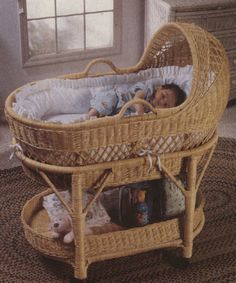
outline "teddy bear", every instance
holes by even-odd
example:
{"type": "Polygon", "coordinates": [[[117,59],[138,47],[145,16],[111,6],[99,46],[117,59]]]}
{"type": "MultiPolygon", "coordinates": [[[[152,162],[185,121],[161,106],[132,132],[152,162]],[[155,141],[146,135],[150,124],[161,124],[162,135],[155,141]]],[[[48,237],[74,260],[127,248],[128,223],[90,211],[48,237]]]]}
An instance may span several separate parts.
{"type": "MultiPolygon", "coordinates": [[[[55,193],[53,193],[43,197],[43,206],[47,212],[50,221],[49,228],[52,232],[53,238],[63,240],[64,243],[69,244],[74,241],[74,237],[72,221],[71,217],[68,212],[64,206],[58,198],[55,193]]],[[[86,216],[85,227],[85,234],[93,234],[93,226],[102,226],[105,224],[110,222],[110,218],[105,209],[99,200],[96,200],[94,204],[89,211],[86,216]]],[[[61,191],[60,194],[61,196],[68,205],[71,206],[71,193],[68,191],[61,191]]],[[[83,200],[85,204],[88,204],[92,196],[88,194],[83,194],[83,200]]]]}
{"type": "MultiPolygon", "coordinates": [[[[60,213],[58,216],[54,216],[53,219],[49,225],[50,230],[52,230],[52,235],[54,239],[62,239],[65,244],[69,244],[73,242],[74,240],[74,235],[73,231],[72,220],[70,216],[66,210],[64,213],[60,213]]],[[[91,234],[93,233],[92,229],[86,225],[85,226],[85,233],[86,235],[91,234]]]]}
{"type": "Polygon", "coordinates": [[[54,240],[63,237],[63,242],[67,244],[69,244],[73,242],[74,240],[74,235],[73,231],[72,220],[69,214],[67,213],[61,213],[61,214],[54,218],[54,220],[50,223],[50,227],[52,231],[54,240]]]}

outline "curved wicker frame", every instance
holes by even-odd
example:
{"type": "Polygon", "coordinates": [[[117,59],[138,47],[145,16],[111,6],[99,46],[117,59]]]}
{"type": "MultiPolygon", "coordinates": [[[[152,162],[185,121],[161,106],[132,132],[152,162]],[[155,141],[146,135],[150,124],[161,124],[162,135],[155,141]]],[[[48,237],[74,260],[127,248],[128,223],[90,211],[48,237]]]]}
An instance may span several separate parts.
{"type": "MultiPolygon", "coordinates": [[[[164,26],[155,33],[138,64],[130,68],[118,69],[110,61],[103,59],[92,61],[82,73],[65,75],[63,79],[79,79],[89,76],[91,67],[98,63],[107,63],[114,71],[108,74],[121,74],[135,72],[153,67],[161,67],[174,65],[178,66],[193,65],[193,76],[191,94],[185,102],[177,107],[169,109],[152,109],[153,113],[148,115],[124,118],[123,113],[131,102],[124,106],[120,113],[112,117],[106,117],[91,121],[64,125],[49,123],[26,119],[16,114],[12,109],[12,104],[19,89],[11,94],[6,101],[5,113],[10,127],[17,142],[23,147],[25,155],[39,161],[49,164],[71,166],[83,165],[135,157],[146,145],[155,154],[184,150],[194,148],[208,141],[212,136],[227,103],[229,92],[229,71],[227,57],[221,44],[214,36],[195,25],[176,23],[171,23],[164,26]],[[181,139],[181,146],[175,146],[181,139]],[[171,140],[167,139],[171,136],[171,140]]],[[[99,73],[94,76],[103,76],[109,73],[99,73]]]]}
{"type": "Polygon", "coordinates": [[[203,209],[204,199],[199,190],[200,183],[211,158],[217,142],[216,133],[211,140],[195,149],[184,151],[180,153],[169,153],[163,156],[161,160],[162,170],[155,164],[150,172],[147,160],[143,157],[100,164],[75,167],[66,167],[44,164],[28,158],[18,151],[17,156],[22,161],[24,169],[28,172],[36,171],[50,189],[34,197],[26,203],[22,211],[21,218],[26,238],[33,247],[46,255],[71,264],[74,269],[75,278],[86,279],[88,266],[93,262],[130,255],[155,249],[175,247],[182,248],[183,256],[189,259],[192,255],[193,241],[203,228],[205,220],[203,209]],[[96,235],[85,235],[85,220],[89,207],[105,187],[109,188],[114,186],[159,178],[163,175],[171,179],[179,188],[185,196],[186,207],[184,216],[136,228],[115,230],[105,228],[96,235]],[[52,192],[56,193],[63,203],[59,191],[50,179],[50,173],[63,174],[71,174],[72,180],[71,188],[72,192],[72,207],[66,207],[72,218],[75,241],[73,246],[65,246],[59,241],[55,241],[47,230],[48,218],[42,208],[42,197],[52,192]],[[96,186],[96,194],[87,207],[83,207],[82,198],[82,192],[93,186],[96,186]],[[186,187],[182,186],[174,176],[179,173],[180,169],[176,164],[180,164],[183,159],[187,161],[184,169],[186,176],[186,187]]]}
{"type": "Polygon", "coordinates": [[[90,263],[101,260],[129,255],[158,248],[169,247],[182,247],[184,257],[188,258],[192,257],[193,240],[203,227],[204,223],[203,202],[196,202],[200,184],[215,148],[217,141],[216,126],[225,108],[229,93],[229,71],[227,58],[220,42],[213,36],[195,25],[176,23],[171,23],[162,27],[154,36],[147,47],[140,61],[136,66],[125,69],[118,69],[109,61],[102,59],[92,61],[82,73],[62,76],[66,79],[77,79],[89,76],[90,68],[97,63],[107,63],[113,70],[112,74],[136,72],[153,67],[161,67],[171,65],[183,66],[193,64],[193,77],[191,94],[185,102],[179,106],[171,109],[152,109],[153,113],[148,115],[122,118],[128,102],[117,116],[74,124],[64,125],[45,123],[22,118],[15,114],[11,107],[17,90],[10,95],[6,102],[5,113],[16,141],[24,147],[24,153],[17,151],[18,158],[22,161],[24,170],[29,176],[44,182],[51,190],[35,197],[26,204],[22,212],[22,221],[26,237],[35,248],[48,255],[69,263],[74,267],[75,278],[83,279],[87,278],[87,269],[90,263]],[[90,207],[105,187],[109,188],[113,186],[160,178],[164,175],[173,181],[185,196],[185,213],[184,217],[131,229],[88,236],[84,236],[86,215],[90,207]],[[65,206],[72,218],[75,238],[74,247],[67,247],[53,241],[51,237],[41,233],[31,225],[31,221],[42,208],[41,203],[42,196],[52,191],[62,200],[59,192],[51,178],[51,174],[71,176],[72,208],[65,206]],[[82,204],[82,192],[94,186],[96,190],[94,198],[85,208],[82,204]],[[186,186],[182,185],[175,176],[181,173],[185,176],[186,186]],[[137,153],[144,149],[148,149],[148,157],[144,156],[140,157],[137,153]],[[182,147],[175,147],[180,143],[182,147]],[[165,145],[164,150],[161,144],[165,145]]]}

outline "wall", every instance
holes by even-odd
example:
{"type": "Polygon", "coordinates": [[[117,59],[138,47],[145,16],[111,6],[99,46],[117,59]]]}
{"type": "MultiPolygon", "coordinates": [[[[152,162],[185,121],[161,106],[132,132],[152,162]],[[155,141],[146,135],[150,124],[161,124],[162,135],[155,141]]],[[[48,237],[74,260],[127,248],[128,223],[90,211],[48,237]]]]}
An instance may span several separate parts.
{"type": "MultiPolygon", "coordinates": [[[[18,6],[17,0],[0,0],[0,74],[0,120],[3,119],[4,102],[8,94],[25,83],[33,81],[52,77],[68,73],[72,73],[82,71],[91,59],[77,61],[65,63],[26,68],[22,68],[21,57],[20,27],[19,23],[18,6]]],[[[121,53],[108,58],[114,62],[117,67],[124,67],[131,66],[137,63],[143,52],[144,24],[144,0],[120,0],[123,2],[122,9],[122,31],[121,53]]]]}

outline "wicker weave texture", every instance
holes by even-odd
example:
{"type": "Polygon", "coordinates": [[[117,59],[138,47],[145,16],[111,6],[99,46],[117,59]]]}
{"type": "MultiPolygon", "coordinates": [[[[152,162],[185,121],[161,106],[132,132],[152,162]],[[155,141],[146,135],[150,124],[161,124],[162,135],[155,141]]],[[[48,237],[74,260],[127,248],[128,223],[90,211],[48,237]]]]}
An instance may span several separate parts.
{"type": "MultiPolygon", "coordinates": [[[[23,118],[15,114],[12,109],[15,92],[10,95],[6,102],[5,112],[11,130],[18,143],[23,147],[26,156],[45,163],[70,166],[91,164],[128,158],[138,156],[140,151],[147,147],[157,154],[178,151],[196,147],[206,142],[210,139],[225,108],[229,93],[229,74],[227,57],[221,44],[215,37],[195,25],[175,23],[171,23],[166,25],[154,34],[138,64],[132,67],[120,69],[115,67],[110,61],[104,60],[92,61],[83,73],[65,75],[63,79],[77,79],[90,76],[90,68],[97,63],[105,63],[111,66],[113,74],[117,73],[121,74],[135,72],[153,67],[193,65],[193,76],[191,93],[187,100],[180,106],[170,109],[160,109],[149,115],[123,118],[124,110],[113,117],[106,117],[91,121],[66,125],[44,123],[23,118]]],[[[105,73],[100,73],[96,75],[104,77],[105,73]]]]}
{"type": "MultiPolygon", "coordinates": [[[[115,226],[115,228],[107,226],[106,230],[100,228],[100,234],[87,236],[85,242],[85,250],[86,258],[91,262],[100,261],[109,258],[132,254],[142,251],[147,251],[155,248],[159,245],[168,246],[170,243],[179,245],[182,243],[180,226],[181,228],[181,219],[175,218],[161,223],[157,223],[144,227],[143,229],[137,228],[126,230],[119,230],[115,226]]],[[[61,241],[56,241],[52,238],[52,234],[48,230],[49,219],[45,211],[42,211],[42,197],[51,192],[49,190],[35,196],[24,205],[21,217],[24,228],[25,235],[30,244],[39,251],[51,257],[60,258],[60,260],[67,262],[74,265],[74,246],[70,245],[63,245],[61,241]]],[[[197,208],[194,215],[194,225],[195,237],[199,232],[198,227],[204,219],[203,210],[203,200],[201,194],[198,199],[197,208]]]]}
{"type": "Polygon", "coordinates": [[[214,134],[213,139],[195,149],[181,152],[169,153],[161,157],[160,167],[153,156],[153,167],[145,157],[136,158],[87,166],[73,167],[62,167],[44,164],[30,159],[19,153],[18,154],[26,169],[32,174],[38,174],[51,189],[35,196],[25,204],[21,216],[26,238],[34,248],[49,256],[71,264],[74,269],[75,278],[83,279],[87,277],[87,269],[90,263],[107,259],[130,255],[155,249],[169,247],[182,247],[183,257],[192,257],[193,241],[203,228],[205,219],[203,211],[204,199],[198,189],[215,147],[218,135],[214,134]],[[185,197],[185,215],[140,227],[131,228],[108,226],[100,228],[92,235],[85,235],[85,218],[91,206],[104,188],[109,189],[114,186],[148,180],[158,179],[164,175],[177,185],[185,197]],[[53,191],[58,195],[62,185],[56,186],[52,181],[50,173],[62,174],[71,173],[72,207],[68,210],[72,218],[74,235],[74,246],[65,246],[62,242],[53,240],[51,233],[47,228],[49,220],[46,211],[42,209],[42,198],[53,191]],[[83,192],[92,188],[96,192],[91,201],[87,206],[83,203],[83,192]],[[180,185],[175,177],[180,172],[185,174],[186,186],[180,185]]]}
{"type": "MultiPolygon", "coordinates": [[[[65,75],[63,79],[78,79],[89,76],[91,67],[97,63],[107,63],[113,70],[113,74],[119,74],[135,72],[153,67],[193,65],[193,75],[191,93],[185,102],[179,106],[171,109],[158,109],[147,115],[124,118],[123,115],[129,103],[117,115],[79,123],[64,125],[46,123],[25,119],[16,115],[12,109],[15,92],[7,98],[5,112],[15,139],[24,148],[24,153],[16,152],[29,175],[39,177],[59,196],[60,185],[57,189],[49,177],[51,173],[71,175],[72,206],[69,210],[72,220],[75,239],[73,248],[54,242],[51,237],[38,228],[36,218],[40,220],[43,213],[41,207],[42,197],[45,193],[36,196],[26,204],[22,212],[22,220],[26,237],[33,247],[48,255],[70,263],[74,268],[74,277],[81,279],[87,278],[87,268],[91,262],[139,253],[153,249],[167,247],[181,247],[183,257],[191,258],[193,249],[193,239],[202,230],[204,223],[203,201],[199,199],[199,186],[212,155],[217,141],[216,126],[224,111],[229,96],[229,69],[226,54],[221,44],[215,37],[195,25],[175,23],[164,25],[154,36],[137,65],[124,69],[118,69],[109,61],[102,59],[92,61],[82,73],[65,75]],[[104,188],[146,180],[158,179],[163,175],[173,181],[182,192],[185,198],[185,213],[183,219],[177,218],[127,230],[104,231],[99,235],[85,235],[85,218],[91,206],[104,188]],[[90,202],[85,208],[83,204],[83,192],[92,187],[97,191],[90,202]],[[186,186],[181,185],[176,178],[180,172],[184,174],[186,186]],[[140,153],[149,152],[140,158],[140,153]]],[[[97,74],[102,77],[107,74],[97,74]]]]}

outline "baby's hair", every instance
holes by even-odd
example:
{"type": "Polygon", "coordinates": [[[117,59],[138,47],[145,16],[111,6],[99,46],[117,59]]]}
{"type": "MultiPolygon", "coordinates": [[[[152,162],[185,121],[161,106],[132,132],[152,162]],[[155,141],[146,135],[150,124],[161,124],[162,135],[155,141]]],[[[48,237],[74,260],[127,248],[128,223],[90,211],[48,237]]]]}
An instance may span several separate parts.
{"type": "Polygon", "coordinates": [[[169,89],[175,92],[176,96],[176,106],[177,106],[183,103],[186,99],[186,93],[177,85],[173,83],[169,84],[162,85],[163,90],[164,89],[169,89]]]}

